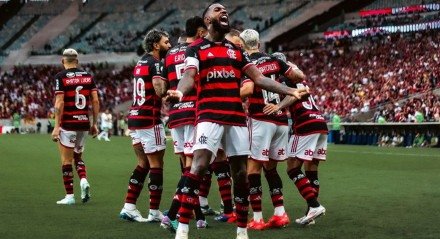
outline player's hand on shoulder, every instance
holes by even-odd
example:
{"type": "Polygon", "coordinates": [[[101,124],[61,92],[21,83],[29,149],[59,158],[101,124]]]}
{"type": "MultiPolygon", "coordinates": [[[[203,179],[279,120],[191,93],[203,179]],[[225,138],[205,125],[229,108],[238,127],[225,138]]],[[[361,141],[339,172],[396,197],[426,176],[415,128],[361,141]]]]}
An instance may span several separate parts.
{"type": "Polygon", "coordinates": [[[268,105],[267,103],[263,109],[263,113],[267,115],[270,115],[276,113],[280,110],[279,106],[274,104],[269,103],[268,105]]]}
{"type": "Polygon", "coordinates": [[[292,91],[290,95],[294,97],[299,100],[300,99],[308,95],[309,95],[309,89],[307,88],[293,89],[292,87],[292,91]]]}
{"type": "Polygon", "coordinates": [[[58,142],[60,138],[59,137],[60,133],[60,129],[59,127],[55,127],[52,132],[51,136],[53,141],[56,142],[58,142]]]}

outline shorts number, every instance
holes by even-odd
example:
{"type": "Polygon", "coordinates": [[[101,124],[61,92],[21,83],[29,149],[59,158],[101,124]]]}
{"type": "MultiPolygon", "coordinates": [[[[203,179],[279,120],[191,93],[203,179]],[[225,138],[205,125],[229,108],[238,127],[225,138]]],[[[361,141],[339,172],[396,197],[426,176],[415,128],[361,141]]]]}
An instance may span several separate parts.
{"type": "Polygon", "coordinates": [[[82,94],[80,92],[81,89],[83,89],[83,86],[78,86],[75,90],[75,106],[79,109],[84,109],[86,105],[86,97],[82,94]]]}
{"type": "Polygon", "coordinates": [[[146,100],[145,97],[145,83],[143,79],[141,78],[137,78],[139,79],[134,78],[133,81],[133,105],[139,105],[139,106],[144,104],[146,100]]]}
{"type": "MultiPolygon", "coordinates": [[[[264,103],[267,104],[271,103],[276,104],[280,103],[280,97],[278,93],[275,93],[264,90],[262,90],[263,100],[264,98],[264,103]]],[[[271,75],[271,79],[275,81],[276,80],[275,75],[271,75]]]]}
{"type": "MultiPolygon", "coordinates": [[[[319,110],[319,109],[316,104],[312,96],[311,95],[309,96],[307,101],[302,102],[303,107],[309,110],[313,109],[313,106],[314,108],[319,110]]],[[[303,85],[305,84],[298,83],[297,85],[297,89],[309,88],[308,87],[308,86],[303,85]]]]}

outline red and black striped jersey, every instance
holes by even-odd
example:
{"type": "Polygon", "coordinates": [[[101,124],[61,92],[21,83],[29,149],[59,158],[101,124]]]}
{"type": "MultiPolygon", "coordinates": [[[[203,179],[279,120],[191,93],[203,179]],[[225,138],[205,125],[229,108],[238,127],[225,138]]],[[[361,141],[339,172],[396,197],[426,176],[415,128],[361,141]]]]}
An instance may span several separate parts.
{"type": "MultiPolygon", "coordinates": [[[[174,47],[168,51],[167,55],[164,62],[164,67],[162,73],[162,77],[168,81],[169,85],[169,89],[176,90],[180,79],[182,78],[185,66],[184,59],[185,61],[185,53],[189,43],[184,43],[174,47]]],[[[195,117],[197,94],[195,87],[190,92],[183,97],[181,102],[175,104],[170,107],[169,113],[168,128],[175,128],[183,125],[194,124],[195,117]]]]}
{"type": "MultiPolygon", "coordinates": [[[[259,120],[273,123],[279,125],[288,125],[288,120],[286,110],[281,110],[275,115],[266,115],[262,112],[265,105],[271,103],[276,105],[282,100],[282,96],[276,93],[270,92],[255,86],[254,91],[252,95],[248,97],[248,111],[249,117],[259,120]]],[[[267,54],[258,52],[259,53],[251,53],[250,58],[254,63],[263,75],[272,79],[280,83],[283,83],[279,76],[285,75],[292,69],[284,62],[278,59],[267,54]]],[[[251,80],[247,78],[243,80],[243,84],[251,80]]]]}
{"type": "MultiPolygon", "coordinates": [[[[318,133],[327,133],[328,131],[326,121],[323,116],[321,112],[316,105],[314,99],[312,95],[308,95],[297,101],[291,105],[289,108],[293,122],[292,128],[295,135],[308,135],[318,133]]],[[[288,80],[286,80],[286,84],[290,87],[299,89],[303,88],[308,87],[305,82],[296,84],[292,83],[288,80]]]]}
{"type": "Polygon", "coordinates": [[[246,126],[246,116],[242,106],[242,102],[240,96],[240,85],[244,70],[253,64],[247,54],[230,42],[226,40],[219,42],[213,42],[203,38],[192,43],[188,48],[186,52],[185,67],[187,69],[196,68],[199,74],[199,79],[197,82],[197,87],[196,122],[212,122],[222,124],[238,126],[246,126]]]}
{"type": "Polygon", "coordinates": [[[89,110],[91,94],[92,92],[97,90],[93,77],[86,71],[76,68],[71,68],[59,72],[55,77],[55,94],[64,94],[64,106],[60,122],[61,128],[71,131],[87,131],[90,129],[89,110]]]}
{"type": "Polygon", "coordinates": [[[128,115],[128,128],[132,130],[137,129],[146,129],[151,128],[158,124],[162,123],[160,116],[161,116],[161,110],[162,102],[160,97],[156,95],[153,85],[153,78],[162,79],[161,74],[162,63],[156,58],[150,54],[145,54],[137,63],[133,71],[133,102],[128,115]]]}

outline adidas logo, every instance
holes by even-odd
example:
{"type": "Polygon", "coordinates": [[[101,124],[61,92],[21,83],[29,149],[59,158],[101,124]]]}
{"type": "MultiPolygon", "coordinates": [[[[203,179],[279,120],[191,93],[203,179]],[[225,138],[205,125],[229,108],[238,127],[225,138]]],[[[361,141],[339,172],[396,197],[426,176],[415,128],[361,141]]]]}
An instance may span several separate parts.
{"type": "Polygon", "coordinates": [[[207,55],[207,57],[214,57],[214,53],[213,55],[210,51],[207,55]]]}

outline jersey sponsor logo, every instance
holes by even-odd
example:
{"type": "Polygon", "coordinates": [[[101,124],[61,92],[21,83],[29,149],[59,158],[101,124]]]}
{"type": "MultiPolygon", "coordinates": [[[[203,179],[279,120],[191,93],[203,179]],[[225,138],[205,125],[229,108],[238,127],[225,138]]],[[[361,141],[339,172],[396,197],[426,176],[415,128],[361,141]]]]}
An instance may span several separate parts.
{"type": "Polygon", "coordinates": [[[304,155],[309,156],[313,156],[314,152],[313,150],[309,149],[308,149],[304,151],[304,155]]]}
{"type": "Polygon", "coordinates": [[[135,179],[130,179],[130,183],[134,184],[138,184],[139,182],[135,179]]]}
{"type": "Polygon", "coordinates": [[[90,77],[81,77],[79,78],[63,79],[64,83],[64,85],[68,86],[69,85],[87,84],[91,84],[92,82],[92,78],[90,77]]]}
{"type": "Polygon", "coordinates": [[[130,110],[129,113],[131,116],[138,116],[139,114],[139,110],[130,110]]]}
{"type": "Polygon", "coordinates": [[[236,52],[234,50],[230,49],[228,49],[227,52],[228,56],[232,59],[237,59],[236,52]]]}
{"type": "Polygon", "coordinates": [[[185,142],[184,144],[184,148],[192,148],[194,144],[191,142],[185,142]]]}
{"type": "Polygon", "coordinates": [[[208,52],[207,57],[210,58],[215,57],[213,56],[215,55],[210,52],[208,52]]]}
{"type": "Polygon", "coordinates": [[[200,47],[201,51],[202,50],[206,49],[210,47],[210,44],[207,44],[200,47]]]}
{"type": "Polygon", "coordinates": [[[308,116],[311,118],[315,118],[319,120],[325,120],[323,116],[320,114],[315,114],[313,113],[308,116]]]}
{"type": "Polygon", "coordinates": [[[279,70],[278,65],[275,63],[270,63],[272,64],[267,64],[259,66],[258,67],[259,71],[264,74],[268,72],[277,71],[279,70]]]}
{"type": "Polygon", "coordinates": [[[73,118],[78,120],[81,121],[87,121],[88,119],[87,115],[74,115],[73,118]]]}
{"type": "Polygon", "coordinates": [[[317,154],[320,155],[326,155],[327,154],[327,150],[322,148],[320,149],[318,149],[317,154]]]}
{"type": "Polygon", "coordinates": [[[66,77],[71,78],[75,76],[75,73],[73,72],[68,72],[67,74],[66,72],[66,77]]]}
{"type": "Polygon", "coordinates": [[[181,103],[178,103],[173,106],[173,108],[177,109],[181,109],[192,108],[195,106],[194,103],[195,102],[185,102],[181,103]]]}
{"type": "Polygon", "coordinates": [[[229,78],[235,78],[236,76],[234,71],[233,70],[229,70],[229,71],[224,68],[220,69],[222,70],[217,70],[215,69],[211,71],[208,72],[207,77],[208,82],[210,79],[217,78],[217,79],[220,78],[226,79],[229,78]]]}
{"type": "Polygon", "coordinates": [[[278,152],[279,157],[280,156],[284,156],[285,154],[285,150],[283,149],[279,149],[278,152]]]}

